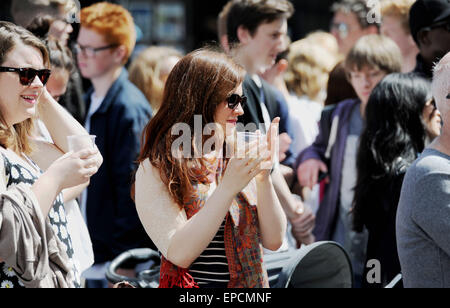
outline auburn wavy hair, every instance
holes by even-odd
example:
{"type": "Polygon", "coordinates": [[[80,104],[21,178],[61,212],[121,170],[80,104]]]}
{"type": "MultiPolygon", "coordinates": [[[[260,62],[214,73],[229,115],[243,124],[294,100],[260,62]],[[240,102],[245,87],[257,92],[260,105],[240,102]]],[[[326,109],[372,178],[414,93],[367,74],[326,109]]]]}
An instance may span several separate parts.
{"type": "MultiPolygon", "coordinates": [[[[182,208],[184,199],[192,193],[194,183],[199,181],[199,170],[205,170],[205,162],[202,158],[188,157],[178,158],[173,156],[172,145],[179,135],[172,135],[172,128],[178,124],[189,125],[191,134],[191,153],[201,153],[200,149],[194,135],[194,119],[196,115],[202,118],[202,132],[206,125],[215,122],[215,115],[218,105],[225,101],[227,97],[233,93],[244,80],[245,72],[243,68],[234,62],[232,58],[225,54],[210,48],[204,48],[192,52],[182,58],[170,73],[165,86],[161,108],[155,116],[148,124],[143,132],[142,148],[138,160],[139,164],[149,158],[151,164],[160,171],[161,179],[166,186],[173,200],[182,208]]],[[[212,136],[202,136],[201,145],[203,146],[206,140],[212,136]]]]}

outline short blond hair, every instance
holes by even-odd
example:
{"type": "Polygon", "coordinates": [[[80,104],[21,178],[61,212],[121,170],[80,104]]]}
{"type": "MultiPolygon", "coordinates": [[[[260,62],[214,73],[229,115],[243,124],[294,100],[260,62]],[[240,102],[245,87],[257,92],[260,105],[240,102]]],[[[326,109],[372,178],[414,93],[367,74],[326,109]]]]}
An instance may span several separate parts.
{"type": "Polygon", "coordinates": [[[409,14],[411,7],[417,0],[383,0],[381,3],[381,12],[382,16],[386,16],[393,17],[399,20],[403,28],[407,34],[410,34],[409,18],[409,14]]]}
{"type": "Polygon", "coordinates": [[[166,61],[173,57],[182,58],[182,54],[177,50],[171,47],[166,47],[152,46],[141,52],[132,62],[129,68],[129,80],[139,88],[144,94],[150,103],[154,113],[159,109],[163,98],[164,83],[160,77],[166,61]]]}
{"type": "Polygon", "coordinates": [[[302,39],[291,44],[289,48],[288,61],[289,65],[285,75],[285,80],[289,91],[293,92],[298,96],[307,96],[313,100],[318,100],[319,95],[327,86],[329,74],[336,64],[338,59],[332,55],[324,48],[317,44],[312,40],[306,39],[302,39]]]}
{"type": "Polygon", "coordinates": [[[305,38],[324,48],[333,56],[338,57],[339,55],[339,46],[337,40],[331,33],[319,30],[320,31],[316,31],[309,33],[305,38]]]}

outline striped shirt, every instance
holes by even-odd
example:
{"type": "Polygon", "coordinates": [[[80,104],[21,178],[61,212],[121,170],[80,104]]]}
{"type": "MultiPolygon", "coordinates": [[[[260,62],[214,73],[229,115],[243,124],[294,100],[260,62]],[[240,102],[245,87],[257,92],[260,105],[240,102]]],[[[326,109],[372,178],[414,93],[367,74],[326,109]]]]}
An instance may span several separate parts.
{"type": "Polygon", "coordinates": [[[224,235],[225,221],[224,221],[211,243],[195,262],[191,266],[189,272],[201,289],[202,288],[227,288],[230,277],[227,258],[225,252],[224,235]]]}

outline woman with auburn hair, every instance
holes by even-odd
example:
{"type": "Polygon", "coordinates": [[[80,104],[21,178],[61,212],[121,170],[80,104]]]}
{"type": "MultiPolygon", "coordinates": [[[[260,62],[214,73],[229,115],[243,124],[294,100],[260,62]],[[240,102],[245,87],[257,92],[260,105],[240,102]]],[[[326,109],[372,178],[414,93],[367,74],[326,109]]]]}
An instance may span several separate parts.
{"type": "Polygon", "coordinates": [[[36,37],[26,30],[9,22],[0,22],[0,223],[0,288],[38,287],[80,287],[80,270],[75,261],[71,235],[67,228],[67,221],[64,202],[69,196],[80,194],[89,183],[90,177],[95,174],[102,162],[102,158],[97,149],[87,149],[74,153],[69,151],[67,135],[88,135],[83,127],[52,98],[45,87],[51,72],[47,68],[49,64],[49,56],[45,45],[36,37]],[[38,115],[50,132],[54,144],[37,141],[31,142],[33,127],[33,118],[38,115]],[[36,164],[39,160],[47,162],[44,172],[36,164]]]}
{"type": "Polygon", "coordinates": [[[268,277],[264,267],[262,246],[275,251],[281,246],[286,230],[286,219],[271,182],[270,170],[262,169],[262,163],[273,164],[273,157],[267,144],[274,140],[279,119],[273,121],[267,142],[259,146],[259,156],[251,158],[248,151],[243,159],[232,155],[230,159],[222,159],[225,148],[232,145],[238,117],[243,114],[242,107],[246,100],[242,95],[242,83],[245,72],[226,55],[208,49],[200,49],[185,56],[174,68],[168,78],[161,108],[145,129],[143,145],[139,159],[140,165],[136,175],[135,196],[138,213],[147,232],[161,253],[160,287],[268,287],[268,277]],[[202,132],[208,123],[215,123],[217,127],[215,148],[204,154],[201,149],[208,141],[205,136],[200,138],[194,135],[194,120],[199,114],[202,120],[202,132]],[[180,123],[191,128],[188,150],[175,147],[177,137],[170,133],[180,123]],[[201,156],[176,158],[178,152],[202,153],[201,156]]]}

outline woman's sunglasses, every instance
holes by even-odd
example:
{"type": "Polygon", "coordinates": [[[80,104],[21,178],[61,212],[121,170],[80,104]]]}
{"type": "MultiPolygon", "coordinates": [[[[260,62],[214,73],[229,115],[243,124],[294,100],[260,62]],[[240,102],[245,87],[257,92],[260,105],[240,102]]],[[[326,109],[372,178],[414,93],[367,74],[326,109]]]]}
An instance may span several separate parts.
{"type": "Polygon", "coordinates": [[[37,75],[38,77],[44,86],[46,85],[51,74],[51,70],[48,69],[38,70],[31,68],[18,68],[4,67],[0,67],[0,72],[13,72],[18,73],[19,77],[20,83],[25,86],[30,86],[34,80],[37,75]]]}
{"type": "Polygon", "coordinates": [[[240,103],[243,109],[247,101],[247,97],[238,95],[239,94],[233,94],[227,98],[228,108],[232,110],[235,110],[240,103]]]}

